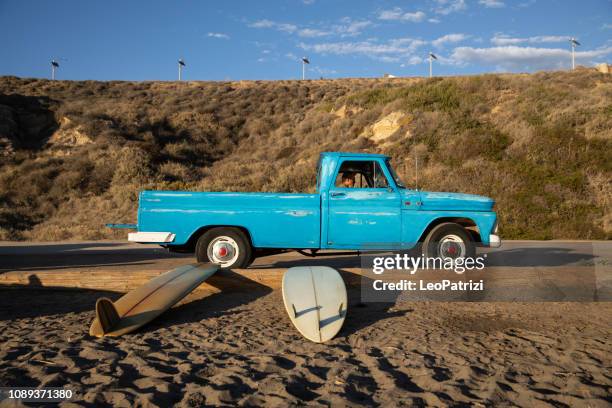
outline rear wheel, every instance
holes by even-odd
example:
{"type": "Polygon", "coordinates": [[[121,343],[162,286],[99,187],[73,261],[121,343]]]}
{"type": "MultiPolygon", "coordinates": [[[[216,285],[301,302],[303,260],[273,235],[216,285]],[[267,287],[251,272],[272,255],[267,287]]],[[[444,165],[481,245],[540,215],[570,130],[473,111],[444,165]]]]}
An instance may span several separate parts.
{"type": "Polygon", "coordinates": [[[469,232],[459,224],[453,223],[443,223],[433,228],[427,236],[422,246],[422,252],[426,257],[431,258],[455,259],[460,258],[475,258],[475,247],[474,242],[469,232]]]}
{"type": "Polygon", "coordinates": [[[198,239],[195,250],[196,255],[198,262],[208,262],[219,265],[222,269],[237,268],[246,268],[249,264],[252,258],[252,248],[249,239],[244,232],[239,229],[230,227],[220,227],[211,229],[206,232],[198,239]]]}
{"type": "Polygon", "coordinates": [[[247,268],[248,267],[254,262],[257,257],[256,251],[253,248],[251,256],[247,264],[247,268]]]}

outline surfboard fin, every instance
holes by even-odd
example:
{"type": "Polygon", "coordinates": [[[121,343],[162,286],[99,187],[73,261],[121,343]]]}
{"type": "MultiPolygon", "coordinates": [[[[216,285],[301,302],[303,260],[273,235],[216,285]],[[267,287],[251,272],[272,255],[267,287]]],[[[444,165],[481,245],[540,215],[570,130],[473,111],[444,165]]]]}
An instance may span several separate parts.
{"type": "Polygon", "coordinates": [[[298,314],[294,304],[292,304],[293,311],[294,313],[294,317],[297,318],[298,314]]]}
{"type": "Polygon", "coordinates": [[[121,320],[114,305],[112,301],[108,298],[102,297],[97,300],[96,305],[96,314],[102,328],[102,331],[105,333],[109,332],[121,320]]]}

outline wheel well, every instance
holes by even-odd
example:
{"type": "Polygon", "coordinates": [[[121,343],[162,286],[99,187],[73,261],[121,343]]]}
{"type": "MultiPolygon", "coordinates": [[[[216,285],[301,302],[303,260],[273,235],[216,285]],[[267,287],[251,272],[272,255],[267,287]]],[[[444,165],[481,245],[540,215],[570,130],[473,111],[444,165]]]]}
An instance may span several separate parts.
{"type": "Polygon", "coordinates": [[[431,222],[423,232],[419,238],[419,242],[423,242],[431,230],[437,226],[443,223],[450,222],[458,224],[464,227],[472,237],[475,242],[481,242],[480,232],[477,225],[472,219],[463,217],[442,217],[436,219],[431,222]]]}
{"type": "Polygon", "coordinates": [[[252,247],[252,238],[249,232],[245,227],[233,225],[207,225],[209,226],[202,227],[198,229],[193,233],[191,235],[187,242],[183,247],[190,252],[194,252],[197,241],[203,234],[210,230],[214,228],[234,228],[242,231],[246,236],[249,241],[249,243],[252,247]]]}

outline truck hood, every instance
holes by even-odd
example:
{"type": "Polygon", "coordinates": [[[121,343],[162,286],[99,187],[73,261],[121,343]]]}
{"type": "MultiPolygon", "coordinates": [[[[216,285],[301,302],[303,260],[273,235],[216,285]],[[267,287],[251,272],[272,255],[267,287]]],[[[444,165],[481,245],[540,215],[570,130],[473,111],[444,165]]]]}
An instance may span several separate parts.
{"type": "Polygon", "coordinates": [[[441,192],[431,192],[424,191],[420,192],[421,206],[422,210],[458,210],[481,211],[491,211],[495,203],[493,199],[483,196],[459,193],[441,192]]]}

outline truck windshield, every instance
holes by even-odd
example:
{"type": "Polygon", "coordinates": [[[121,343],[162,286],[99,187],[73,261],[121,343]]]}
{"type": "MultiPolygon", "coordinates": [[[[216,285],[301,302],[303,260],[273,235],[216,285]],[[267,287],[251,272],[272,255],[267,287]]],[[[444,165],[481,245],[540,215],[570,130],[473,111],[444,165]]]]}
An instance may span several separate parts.
{"type": "Polygon", "coordinates": [[[394,180],[396,185],[400,188],[405,189],[407,188],[394,170],[389,160],[386,160],[386,165],[391,175],[394,180]]]}

